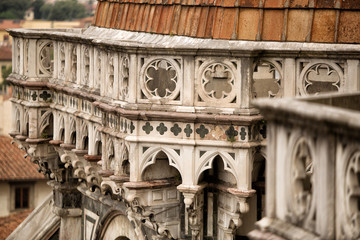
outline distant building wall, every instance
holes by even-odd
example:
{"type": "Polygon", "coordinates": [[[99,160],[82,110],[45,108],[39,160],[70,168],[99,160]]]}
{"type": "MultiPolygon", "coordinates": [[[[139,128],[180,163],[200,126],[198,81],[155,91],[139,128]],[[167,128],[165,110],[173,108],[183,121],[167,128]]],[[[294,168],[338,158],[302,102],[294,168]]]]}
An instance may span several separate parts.
{"type": "Polygon", "coordinates": [[[47,181],[46,180],[44,181],[39,181],[35,183],[34,190],[34,207],[36,207],[40,205],[46,198],[52,190],[52,188],[51,187],[47,185],[47,181]]]}
{"type": "Polygon", "coordinates": [[[10,211],[10,186],[7,182],[4,182],[0,183],[0,217],[6,216],[9,215],[10,211]]]}

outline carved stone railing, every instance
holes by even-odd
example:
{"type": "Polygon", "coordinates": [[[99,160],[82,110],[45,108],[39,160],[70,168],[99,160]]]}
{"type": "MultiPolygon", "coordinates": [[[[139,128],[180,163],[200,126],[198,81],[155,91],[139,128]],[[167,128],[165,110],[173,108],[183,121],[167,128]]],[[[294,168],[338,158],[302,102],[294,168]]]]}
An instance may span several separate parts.
{"type": "MultiPolygon", "coordinates": [[[[207,234],[212,235],[215,229],[205,233],[199,221],[202,217],[204,193],[206,189],[222,194],[220,210],[223,218],[218,227],[219,238],[232,239],[237,229],[241,227],[243,214],[253,221],[256,217],[256,210],[248,209],[254,196],[253,183],[258,170],[255,164],[263,165],[266,132],[264,119],[250,103],[254,97],[279,97],[311,94],[325,91],[344,92],[360,88],[358,83],[359,69],[358,49],[352,45],[342,45],[299,43],[250,42],[201,39],[143,34],[92,27],[85,30],[60,31],[56,30],[10,30],[14,40],[13,72],[8,79],[14,86],[12,100],[15,119],[13,136],[41,166],[44,172],[54,179],[54,188],[59,189],[59,199],[67,193],[77,189],[87,196],[113,206],[115,200],[129,207],[132,203],[143,210],[159,212],[159,216],[148,223],[156,234],[178,237],[192,232],[194,238],[200,239],[207,234]],[[184,204],[185,230],[180,232],[180,216],[172,217],[167,223],[159,208],[160,204],[166,205],[171,212],[174,206],[184,204]],[[166,176],[168,183],[159,185],[155,176],[149,173],[158,160],[173,170],[166,176]],[[227,182],[219,184],[208,182],[204,175],[216,166],[216,161],[220,162],[227,182]],[[181,193],[185,202],[181,204],[181,193]],[[151,198],[152,202],[143,200],[151,198]]],[[[136,222],[141,229],[142,221],[138,215],[136,222]]],[[[79,206],[69,204],[68,208],[79,206]]],[[[212,201],[210,196],[206,201],[212,201]]]]}
{"type": "Polygon", "coordinates": [[[268,136],[268,152],[266,176],[266,217],[257,223],[259,230],[250,233],[253,239],[265,239],[271,233],[285,239],[356,239],[360,237],[360,210],[359,206],[360,198],[360,152],[360,120],[359,104],[360,96],[357,92],[353,94],[331,94],[315,97],[310,97],[298,99],[269,101],[264,99],[255,101],[255,105],[259,107],[267,122],[268,136]]]}

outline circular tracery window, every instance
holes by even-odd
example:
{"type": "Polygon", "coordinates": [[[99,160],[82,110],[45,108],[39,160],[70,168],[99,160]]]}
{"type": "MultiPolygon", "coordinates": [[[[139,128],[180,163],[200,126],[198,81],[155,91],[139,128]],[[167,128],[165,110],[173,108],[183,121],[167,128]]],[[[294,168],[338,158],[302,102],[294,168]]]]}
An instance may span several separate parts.
{"type": "Polygon", "coordinates": [[[173,62],[166,59],[157,59],[152,61],[148,64],[144,70],[144,79],[142,83],[142,91],[148,99],[157,98],[163,98],[174,99],[178,96],[180,87],[178,81],[179,81],[178,72],[173,62]]]}

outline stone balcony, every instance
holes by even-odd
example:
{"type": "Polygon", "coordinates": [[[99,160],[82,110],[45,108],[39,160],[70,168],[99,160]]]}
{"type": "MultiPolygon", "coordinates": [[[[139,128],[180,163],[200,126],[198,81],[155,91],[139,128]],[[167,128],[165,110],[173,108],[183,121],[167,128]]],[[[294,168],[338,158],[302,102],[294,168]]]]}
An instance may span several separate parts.
{"type": "Polygon", "coordinates": [[[252,232],[250,236],[254,239],[266,239],[272,234],[281,237],[277,239],[358,239],[360,235],[360,210],[359,206],[360,198],[360,145],[359,138],[360,130],[359,93],[351,94],[329,94],[320,96],[294,99],[285,99],[270,101],[262,99],[255,102],[267,121],[268,139],[268,152],[266,176],[266,217],[257,223],[258,230],[252,232]]]}
{"type": "MultiPolygon", "coordinates": [[[[250,102],[256,97],[278,98],[319,93],[324,91],[343,92],[360,89],[359,80],[360,72],[357,46],[348,44],[336,44],[257,42],[199,39],[176,36],[167,36],[92,27],[82,30],[10,30],[14,38],[13,51],[13,72],[8,79],[14,86],[12,99],[15,118],[12,135],[51,179],[55,190],[54,201],[58,213],[67,208],[73,214],[68,219],[80,216],[79,209],[90,211],[91,201],[96,201],[119,210],[135,222],[139,233],[144,224],[156,235],[176,238],[192,236],[197,239],[217,233],[219,239],[231,239],[236,235],[246,235],[260,214],[257,210],[261,204],[263,186],[262,172],[264,168],[266,155],[264,151],[266,143],[263,118],[250,102]],[[214,228],[203,229],[203,207],[212,212],[213,197],[219,192],[219,219],[209,218],[207,224],[218,223],[214,228]],[[83,195],[87,200],[80,201],[83,195]]],[[[72,219],[61,227],[63,236],[67,235],[72,219]]],[[[88,214],[95,218],[93,212],[88,214]]]]}

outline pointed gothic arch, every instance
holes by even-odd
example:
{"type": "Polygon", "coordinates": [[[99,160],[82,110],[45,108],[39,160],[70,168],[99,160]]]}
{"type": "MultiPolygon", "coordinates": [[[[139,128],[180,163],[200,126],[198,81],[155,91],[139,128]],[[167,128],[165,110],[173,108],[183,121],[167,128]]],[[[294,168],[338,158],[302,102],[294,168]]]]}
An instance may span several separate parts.
{"type": "MultiPolygon", "coordinates": [[[[175,168],[177,172],[178,172],[181,178],[183,178],[183,174],[180,167],[179,163],[180,161],[179,153],[178,152],[171,148],[160,146],[162,147],[151,147],[145,150],[143,154],[141,163],[140,167],[141,171],[141,177],[143,180],[144,171],[152,165],[156,164],[156,161],[159,160],[166,161],[168,166],[175,168]]],[[[144,147],[143,150],[145,149],[144,147]]]]}

